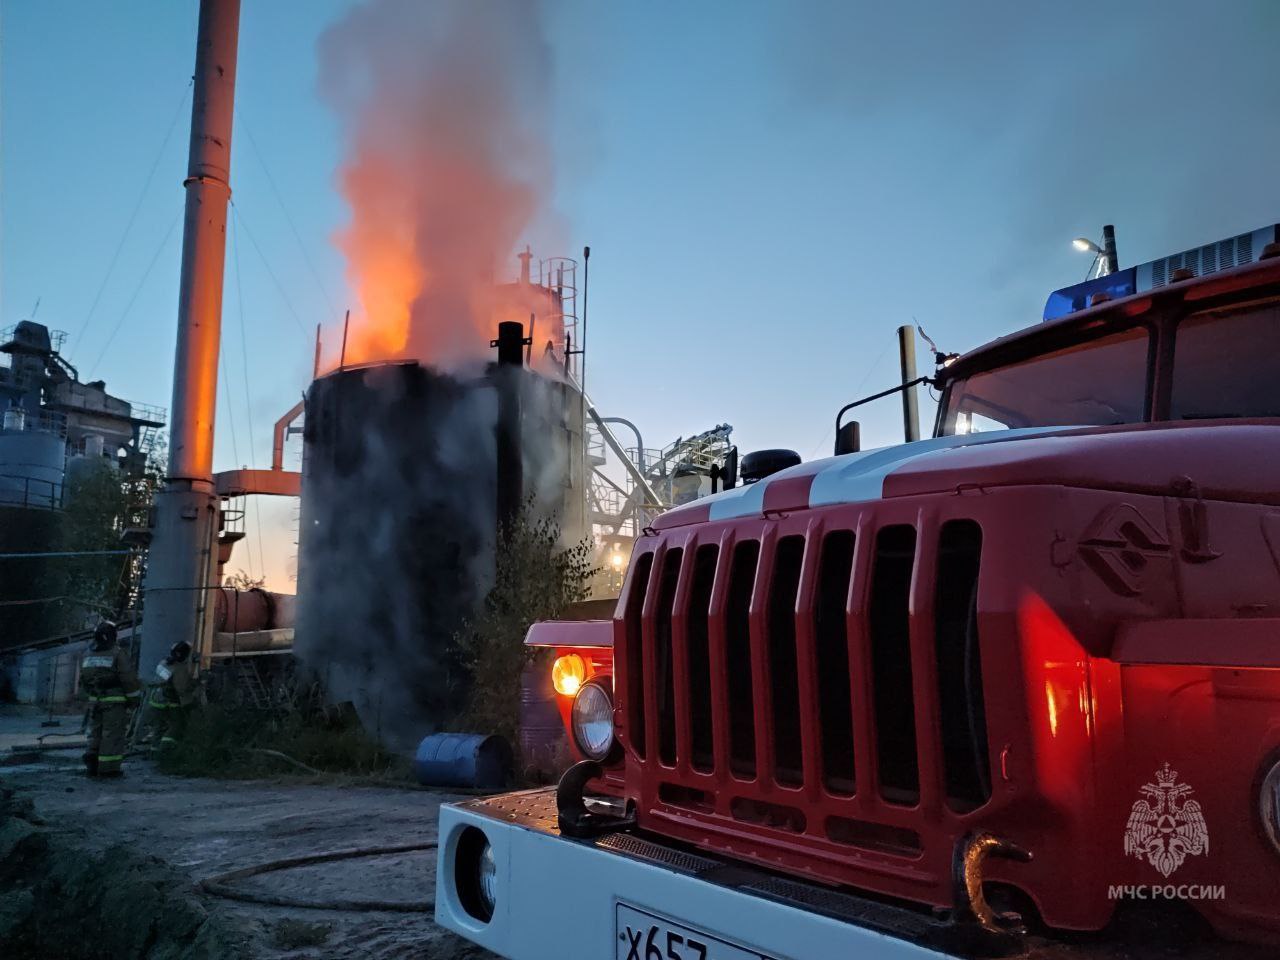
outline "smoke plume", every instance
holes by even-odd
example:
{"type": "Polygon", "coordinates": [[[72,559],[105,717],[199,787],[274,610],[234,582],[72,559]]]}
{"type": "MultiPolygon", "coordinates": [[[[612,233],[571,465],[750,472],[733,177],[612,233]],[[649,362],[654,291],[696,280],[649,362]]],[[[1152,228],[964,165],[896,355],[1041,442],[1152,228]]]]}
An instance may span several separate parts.
{"type": "MultiPolygon", "coordinates": [[[[541,5],[533,0],[368,0],[327,31],[320,40],[320,89],[338,116],[347,147],[339,184],[351,208],[351,220],[334,238],[348,260],[348,280],[356,297],[346,349],[346,363],[411,357],[447,369],[488,355],[496,308],[493,285],[533,222],[543,214],[553,185],[546,115],[550,98],[551,58],[544,36],[541,5]]],[[[331,342],[326,348],[325,366],[337,364],[339,346],[331,342]]]]}
{"type": "MultiPolygon", "coordinates": [[[[482,371],[499,320],[536,320],[537,359],[552,344],[542,375],[563,367],[563,335],[554,283],[500,283],[531,228],[546,217],[552,182],[545,116],[550,99],[550,60],[537,3],[525,0],[368,0],[320,38],[321,90],[339,118],[347,148],[339,179],[352,216],[334,239],[346,256],[354,303],[344,356],[346,366],[401,360],[331,373],[313,382],[307,397],[299,557],[297,655],[323,682],[332,700],[352,702],[369,730],[396,747],[411,748],[423,735],[453,721],[466,701],[472,677],[460,661],[454,637],[491,587],[496,543],[496,431],[499,390],[518,390],[522,398],[521,440],[525,490],[546,513],[561,514],[573,457],[565,425],[574,409],[563,383],[529,373],[507,378],[482,371]]],[[[324,367],[338,366],[340,339],[328,336],[324,367]]]]}

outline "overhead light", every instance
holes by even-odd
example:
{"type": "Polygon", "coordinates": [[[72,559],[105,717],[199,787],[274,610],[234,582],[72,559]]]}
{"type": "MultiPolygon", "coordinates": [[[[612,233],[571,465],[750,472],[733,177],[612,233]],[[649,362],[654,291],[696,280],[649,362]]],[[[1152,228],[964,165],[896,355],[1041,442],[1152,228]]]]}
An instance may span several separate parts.
{"type": "Polygon", "coordinates": [[[1096,243],[1086,238],[1080,237],[1072,241],[1072,244],[1075,249],[1082,252],[1090,252],[1100,256],[1103,252],[1102,248],[1096,243]]]}

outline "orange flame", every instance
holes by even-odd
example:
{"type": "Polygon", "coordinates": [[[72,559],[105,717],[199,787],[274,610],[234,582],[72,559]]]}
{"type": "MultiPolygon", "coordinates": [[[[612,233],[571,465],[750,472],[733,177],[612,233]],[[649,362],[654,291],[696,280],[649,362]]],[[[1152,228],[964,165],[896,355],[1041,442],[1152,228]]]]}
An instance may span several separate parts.
{"type": "MultiPolygon", "coordinates": [[[[339,115],[348,145],[339,183],[353,215],[334,240],[346,257],[348,281],[357,300],[351,315],[344,361],[348,365],[388,359],[416,359],[449,369],[487,356],[502,303],[495,299],[494,280],[540,212],[553,184],[544,121],[529,108],[548,102],[550,67],[537,5],[519,0],[495,3],[420,3],[415,0],[370,0],[329,30],[320,42],[322,90],[339,115]]],[[[338,365],[341,335],[326,334],[323,367],[338,365]]]]}

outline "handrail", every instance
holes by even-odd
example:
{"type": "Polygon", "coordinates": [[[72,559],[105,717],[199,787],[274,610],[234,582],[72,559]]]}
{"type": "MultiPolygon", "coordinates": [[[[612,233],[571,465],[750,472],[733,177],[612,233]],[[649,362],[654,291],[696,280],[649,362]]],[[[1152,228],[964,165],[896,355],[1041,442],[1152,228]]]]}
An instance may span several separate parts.
{"type": "Polygon", "coordinates": [[[7,506],[19,506],[27,508],[59,509],[62,505],[63,483],[25,475],[0,474],[0,504],[7,506]],[[38,494],[33,501],[31,489],[32,483],[48,485],[48,494],[38,494]],[[3,481],[16,481],[22,481],[22,497],[20,501],[15,497],[11,499],[7,494],[16,494],[18,489],[17,485],[8,485],[3,481]]]}
{"type": "Polygon", "coordinates": [[[285,440],[287,429],[304,411],[304,401],[300,400],[276,422],[273,429],[273,449],[271,470],[279,471],[283,469],[283,457],[285,440]]]}

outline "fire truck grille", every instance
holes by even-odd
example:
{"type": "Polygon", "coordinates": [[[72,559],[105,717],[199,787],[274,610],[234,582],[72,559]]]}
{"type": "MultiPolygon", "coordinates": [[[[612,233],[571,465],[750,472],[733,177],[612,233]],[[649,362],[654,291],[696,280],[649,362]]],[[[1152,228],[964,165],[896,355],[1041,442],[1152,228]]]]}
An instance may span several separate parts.
{"type": "Polygon", "coordinates": [[[881,793],[890,802],[912,804],[919,799],[919,783],[909,627],[909,594],[915,557],[916,533],[913,527],[899,525],[879,530],[875,547],[869,615],[875,737],[881,793]]]}
{"type": "Polygon", "coordinates": [[[951,520],[936,526],[857,524],[838,530],[826,523],[775,536],[762,525],[758,536],[740,537],[709,530],[639,554],[623,609],[621,668],[626,669],[623,738],[638,759],[657,803],[832,843],[909,855],[919,851],[920,837],[903,815],[874,816],[876,811],[906,811],[930,801],[961,814],[981,806],[992,796],[977,614],[982,529],[972,520],[951,520]]]}
{"type": "Polygon", "coordinates": [[[941,727],[943,768],[947,798],[956,809],[972,809],[984,803],[991,795],[987,730],[977,625],[978,574],[982,542],[981,530],[976,523],[963,521],[943,525],[939,542],[937,597],[935,615],[935,647],[941,727]]]}
{"type": "Polygon", "coordinates": [[[749,610],[761,547],[757,541],[747,541],[736,546],[731,567],[726,615],[725,658],[735,668],[726,670],[730,763],[734,774],[745,779],[755,778],[755,741],[753,685],[751,663],[751,641],[749,627],[749,610]]]}

